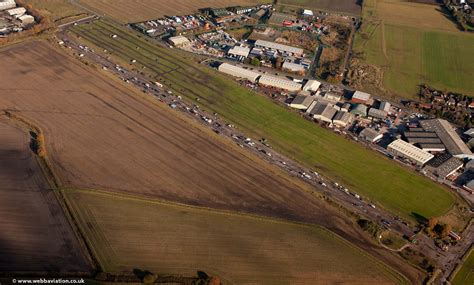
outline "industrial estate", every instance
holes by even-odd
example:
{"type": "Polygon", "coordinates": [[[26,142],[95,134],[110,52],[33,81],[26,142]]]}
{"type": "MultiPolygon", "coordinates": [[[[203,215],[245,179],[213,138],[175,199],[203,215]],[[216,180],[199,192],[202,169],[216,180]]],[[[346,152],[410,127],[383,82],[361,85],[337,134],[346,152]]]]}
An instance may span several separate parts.
{"type": "Polygon", "coordinates": [[[474,25],[471,0],[438,1],[372,0],[275,0],[177,0],[103,1],[81,0],[0,0],[0,213],[0,284],[26,283],[91,284],[432,284],[474,284],[473,250],[474,232],[474,87],[470,78],[473,70],[474,25]]]}

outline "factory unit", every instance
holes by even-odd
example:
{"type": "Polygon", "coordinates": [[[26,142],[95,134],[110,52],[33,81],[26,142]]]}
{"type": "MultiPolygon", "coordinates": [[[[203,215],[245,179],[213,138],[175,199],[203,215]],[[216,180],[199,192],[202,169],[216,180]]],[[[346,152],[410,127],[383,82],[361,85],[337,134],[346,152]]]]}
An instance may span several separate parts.
{"type": "Polygon", "coordinates": [[[232,76],[246,79],[252,82],[256,82],[258,77],[260,76],[260,73],[256,72],[233,65],[226,63],[222,63],[218,68],[219,71],[228,74],[232,76]]]}
{"type": "Polygon", "coordinates": [[[387,113],[386,111],[371,107],[368,111],[368,117],[376,119],[384,120],[387,115],[387,113]]]}
{"type": "Polygon", "coordinates": [[[362,104],[358,104],[349,112],[355,115],[358,115],[362,117],[366,117],[367,115],[367,106],[366,106],[362,104]]]}
{"type": "Polygon", "coordinates": [[[260,48],[267,49],[275,51],[277,51],[280,53],[293,55],[297,56],[302,57],[305,51],[301,48],[294,47],[277,43],[263,40],[257,40],[255,43],[255,47],[260,48]]]}
{"type": "Polygon", "coordinates": [[[3,0],[5,1],[0,1],[0,11],[6,10],[8,9],[15,8],[16,6],[16,4],[14,0],[3,0]]]}
{"type": "Polygon", "coordinates": [[[173,46],[178,47],[183,47],[189,45],[190,43],[189,39],[183,36],[179,35],[180,36],[174,36],[169,38],[168,40],[173,46]]]}
{"type": "Polygon", "coordinates": [[[424,120],[420,121],[420,125],[425,131],[434,132],[446,148],[447,152],[456,157],[461,158],[473,158],[474,156],[466,144],[464,143],[456,132],[454,127],[447,121],[443,119],[432,119],[428,120],[424,120]]]}
{"type": "Polygon", "coordinates": [[[386,113],[390,113],[391,104],[388,102],[381,102],[380,107],[379,105],[379,109],[385,111],[386,113]]]}
{"type": "Polygon", "coordinates": [[[322,83],[316,80],[308,80],[306,84],[304,86],[303,91],[307,91],[314,92],[318,90],[322,83]]]}
{"type": "Polygon", "coordinates": [[[368,104],[369,100],[371,99],[371,95],[367,93],[360,91],[355,91],[353,95],[352,96],[351,100],[353,103],[368,104]]]}
{"type": "Polygon", "coordinates": [[[464,166],[462,161],[456,158],[449,154],[443,154],[434,158],[427,163],[424,169],[424,171],[432,174],[437,177],[445,179],[451,176],[464,166]]]}
{"type": "Polygon", "coordinates": [[[23,26],[31,24],[33,24],[35,20],[33,16],[29,15],[23,15],[17,18],[22,22],[22,24],[23,26]]]}
{"type": "Polygon", "coordinates": [[[420,166],[422,166],[434,157],[434,155],[419,148],[411,144],[400,139],[398,139],[387,145],[387,149],[392,155],[402,157],[408,159],[413,162],[420,166]]]}
{"type": "Polygon", "coordinates": [[[317,104],[314,104],[309,112],[312,115],[314,119],[329,123],[332,123],[332,120],[336,113],[337,113],[337,109],[334,108],[333,105],[319,102],[315,103],[317,104]]]}
{"type": "Polygon", "coordinates": [[[239,58],[240,57],[247,58],[250,52],[250,49],[247,47],[239,46],[235,46],[230,49],[229,49],[228,53],[231,57],[235,57],[239,58]]]}
{"type": "Polygon", "coordinates": [[[265,75],[265,74],[260,77],[260,78],[258,82],[262,85],[273,87],[290,91],[296,91],[301,90],[301,84],[284,78],[270,75],[265,75]]]}
{"type": "Polygon", "coordinates": [[[351,114],[347,112],[340,110],[339,112],[338,110],[332,121],[332,123],[337,126],[345,128],[346,127],[350,124],[351,124],[354,118],[355,117],[351,114]]]}
{"type": "Polygon", "coordinates": [[[313,102],[316,99],[312,96],[300,95],[297,95],[289,105],[290,107],[301,110],[307,110],[313,102]]]}
{"type": "Polygon", "coordinates": [[[23,7],[17,7],[19,8],[15,8],[7,10],[7,12],[10,16],[14,16],[18,18],[19,17],[25,14],[26,13],[26,9],[23,7]]]}
{"type": "Polygon", "coordinates": [[[286,61],[285,61],[282,66],[282,69],[285,70],[292,72],[304,73],[305,72],[305,68],[303,65],[286,61]]]}
{"type": "Polygon", "coordinates": [[[378,141],[382,139],[383,136],[384,135],[375,130],[370,128],[365,128],[359,133],[359,137],[363,139],[372,143],[376,143],[378,141]]]}

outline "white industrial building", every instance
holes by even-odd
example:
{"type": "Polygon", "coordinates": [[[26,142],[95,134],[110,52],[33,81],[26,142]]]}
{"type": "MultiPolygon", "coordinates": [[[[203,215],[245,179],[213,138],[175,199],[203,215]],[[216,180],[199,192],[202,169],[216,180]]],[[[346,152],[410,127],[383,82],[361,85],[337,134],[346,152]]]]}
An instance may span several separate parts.
{"type": "Polygon", "coordinates": [[[277,51],[281,53],[293,54],[294,55],[299,56],[303,56],[304,52],[305,51],[301,48],[294,47],[277,43],[263,40],[257,40],[255,43],[255,47],[268,49],[271,50],[277,51]]]}
{"type": "Polygon", "coordinates": [[[303,91],[317,91],[319,88],[321,84],[322,83],[316,80],[308,80],[306,84],[304,86],[303,91]]]}
{"type": "Polygon", "coordinates": [[[8,9],[15,8],[16,6],[16,4],[14,0],[3,0],[5,1],[0,1],[0,11],[6,10],[8,9]]]}
{"type": "Polygon", "coordinates": [[[179,35],[179,36],[170,37],[168,40],[171,44],[177,47],[181,47],[189,45],[190,43],[189,39],[184,36],[179,35]]]}
{"type": "Polygon", "coordinates": [[[235,57],[244,57],[244,58],[248,57],[248,56],[250,52],[250,48],[241,46],[233,46],[228,52],[229,55],[235,57]]]}
{"type": "Polygon", "coordinates": [[[278,88],[290,91],[296,91],[301,90],[302,85],[301,84],[285,78],[269,75],[265,75],[265,74],[261,76],[259,80],[259,84],[278,88]]]}
{"type": "Polygon", "coordinates": [[[19,17],[25,14],[26,13],[26,9],[23,7],[17,7],[19,8],[15,8],[7,10],[7,12],[10,16],[14,16],[19,17]]]}
{"type": "Polygon", "coordinates": [[[398,156],[406,158],[412,161],[421,166],[426,163],[434,157],[434,155],[415,146],[411,144],[400,139],[397,139],[388,145],[387,150],[395,156],[398,156]]]}
{"type": "Polygon", "coordinates": [[[382,102],[379,107],[379,109],[385,111],[385,112],[390,113],[391,104],[388,102],[382,102]]]}
{"type": "Polygon", "coordinates": [[[260,73],[256,72],[233,65],[226,63],[222,63],[218,68],[219,71],[233,76],[246,79],[252,82],[256,82],[257,79],[260,75],[260,73]]]}
{"type": "Polygon", "coordinates": [[[312,104],[315,99],[315,97],[314,96],[298,95],[297,95],[289,105],[290,107],[295,108],[301,110],[307,110],[311,104],[312,104]]]}
{"type": "Polygon", "coordinates": [[[26,25],[34,23],[34,21],[35,21],[33,16],[29,15],[24,15],[17,18],[22,22],[22,25],[26,25]]]}
{"type": "Polygon", "coordinates": [[[351,99],[352,102],[357,103],[367,104],[370,99],[371,99],[371,95],[367,93],[360,91],[355,91],[351,99]]]}
{"type": "Polygon", "coordinates": [[[286,62],[283,63],[282,68],[283,70],[287,70],[291,72],[305,73],[305,68],[303,65],[286,61],[286,62]]]}

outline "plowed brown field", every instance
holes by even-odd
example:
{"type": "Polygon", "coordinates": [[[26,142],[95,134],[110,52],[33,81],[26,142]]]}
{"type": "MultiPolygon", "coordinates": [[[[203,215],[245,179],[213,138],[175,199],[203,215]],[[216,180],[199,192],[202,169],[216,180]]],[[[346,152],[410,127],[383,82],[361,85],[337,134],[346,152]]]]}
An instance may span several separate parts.
{"type": "Polygon", "coordinates": [[[197,12],[198,9],[210,7],[213,8],[222,8],[232,6],[238,6],[255,5],[263,3],[271,3],[271,0],[257,0],[255,1],[249,0],[165,0],[108,0],[80,0],[79,2],[89,8],[122,22],[136,22],[156,19],[164,16],[181,15],[189,14],[197,12]]]}
{"type": "Polygon", "coordinates": [[[147,100],[135,90],[121,82],[112,80],[86,67],[53,49],[45,42],[35,42],[11,48],[1,53],[0,70],[10,71],[0,78],[0,85],[5,95],[0,97],[0,109],[9,109],[34,122],[42,129],[45,135],[48,155],[55,171],[64,187],[98,189],[114,192],[119,192],[207,207],[262,215],[322,225],[369,251],[413,280],[420,278],[419,272],[373,245],[348,219],[311,193],[297,180],[291,178],[281,171],[212,132],[165,105],[158,105],[147,100]]]}
{"type": "Polygon", "coordinates": [[[26,131],[15,125],[4,117],[0,116],[0,268],[0,272],[23,271],[35,272],[44,271],[59,271],[64,272],[87,271],[91,269],[79,249],[78,243],[53,192],[49,189],[35,158],[29,147],[29,136],[26,131]]]}

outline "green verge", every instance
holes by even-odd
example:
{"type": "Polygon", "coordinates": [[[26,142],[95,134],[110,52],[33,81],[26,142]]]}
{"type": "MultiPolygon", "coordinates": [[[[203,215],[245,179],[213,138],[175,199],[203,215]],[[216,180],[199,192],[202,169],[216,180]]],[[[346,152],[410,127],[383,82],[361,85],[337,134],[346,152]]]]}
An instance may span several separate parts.
{"type": "Polygon", "coordinates": [[[198,270],[206,272],[209,276],[218,276],[227,284],[274,284],[311,283],[316,280],[320,283],[338,283],[350,280],[352,284],[408,284],[403,276],[338,236],[318,226],[293,223],[259,217],[205,209],[91,190],[64,189],[63,193],[92,249],[106,272],[132,271],[134,269],[148,270],[160,274],[175,274],[193,276],[198,270]]]}
{"type": "Polygon", "coordinates": [[[385,68],[384,73],[383,84],[385,88],[404,98],[416,98],[419,84],[425,83],[437,89],[462,93],[474,97],[474,81],[471,76],[474,72],[474,54],[472,50],[474,43],[474,36],[461,32],[441,31],[404,25],[404,23],[385,23],[377,17],[377,7],[369,1],[364,4],[364,23],[362,29],[363,33],[357,33],[354,47],[355,51],[364,53],[364,62],[385,68]],[[363,34],[368,35],[367,39],[363,34]],[[383,48],[385,44],[385,54],[383,48]]]}
{"type": "Polygon", "coordinates": [[[124,62],[136,59],[135,68],[147,67],[143,71],[156,75],[157,79],[175,92],[190,100],[199,99],[198,105],[218,114],[255,138],[265,137],[276,150],[304,164],[345,185],[350,189],[371,200],[376,201],[395,214],[412,219],[415,213],[426,217],[441,216],[449,210],[455,201],[455,195],[431,181],[410,171],[377,153],[324,129],[262,96],[238,85],[234,80],[204,66],[196,64],[188,53],[166,49],[143,39],[130,30],[100,20],[91,24],[75,26],[72,31],[78,34],[84,40],[110,52],[124,62]],[[117,34],[118,38],[112,39],[111,34],[117,34]]]}
{"type": "Polygon", "coordinates": [[[470,285],[474,284],[474,250],[472,247],[469,253],[466,258],[463,259],[463,262],[458,269],[457,269],[455,274],[451,281],[451,285],[470,285]]]}

